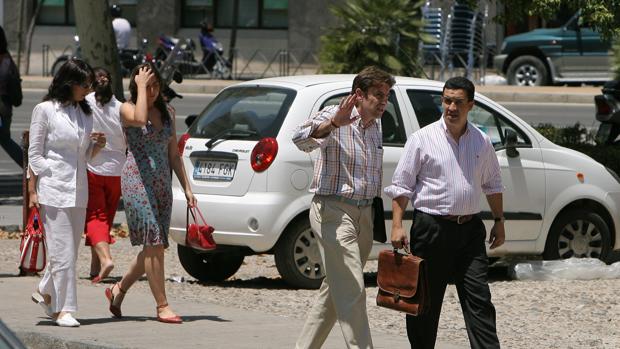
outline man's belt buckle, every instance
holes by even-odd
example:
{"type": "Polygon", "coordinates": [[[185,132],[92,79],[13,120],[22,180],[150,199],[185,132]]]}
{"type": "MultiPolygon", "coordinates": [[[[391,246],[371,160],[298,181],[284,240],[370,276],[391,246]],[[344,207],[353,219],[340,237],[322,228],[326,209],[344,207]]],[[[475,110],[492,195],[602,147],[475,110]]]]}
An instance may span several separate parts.
{"type": "Polygon", "coordinates": [[[467,216],[459,215],[458,214],[456,221],[456,223],[460,225],[466,223],[466,220],[467,216]],[[463,221],[460,220],[463,219],[463,221]]]}

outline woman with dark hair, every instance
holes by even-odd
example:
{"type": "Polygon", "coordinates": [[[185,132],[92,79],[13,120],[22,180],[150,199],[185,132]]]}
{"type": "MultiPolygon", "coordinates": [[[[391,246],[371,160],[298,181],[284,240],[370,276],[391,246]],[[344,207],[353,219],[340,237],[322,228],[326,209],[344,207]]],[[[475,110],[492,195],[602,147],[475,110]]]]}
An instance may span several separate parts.
{"type": "Polygon", "coordinates": [[[113,94],[110,74],[105,68],[95,68],[94,92],[86,96],[86,100],[92,108],[93,114],[93,130],[104,133],[107,141],[105,146],[99,153],[97,157],[91,158],[88,162],[88,203],[86,215],[85,234],[85,245],[91,247],[91,259],[90,274],[93,283],[97,283],[109,275],[114,266],[109,247],[114,241],[110,234],[121,193],[120,181],[122,169],[126,159],[126,145],[120,118],[120,107],[122,103],[116,99],[113,94]]]}
{"type": "Polygon", "coordinates": [[[12,104],[9,98],[9,90],[8,83],[11,78],[19,77],[19,72],[8,51],[8,46],[6,37],[3,29],[0,25],[0,145],[19,166],[23,168],[23,157],[21,147],[11,138],[10,129],[12,118],[12,104]]]}
{"type": "Polygon", "coordinates": [[[160,93],[162,80],[156,68],[152,64],[148,63],[136,67],[131,74],[129,86],[131,101],[121,105],[120,113],[126,136],[128,148],[127,160],[123,169],[121,179],[122,192],[132,245],[143,245],[142,249],[131,264],[130,268],[119,282],[106,290],[105,294],[108,299],[110,312],[116,317],[122,317],[121,304],[128,289],[141,277],[146,273],[150,288],[156,302],[157,320],[166,323],[181,323],[182,319],[169,308],[165,291],[164,268],[164,249],[168,247],[168,232],[170,223],[172,202],[171,169],[174,171],[183,188],[188,205],[194,206],[196,201],[189,185],[177,146],[173,111],[167,107],[160,93]]]}
{"type": "Polygon", "coordinates": [[[47,315],[53,318],[57,325],[65,327],[76,327],[81,324],[71,315],[77,311],[76,283],[76,261],[79,244],[84,226],[88,195],[87,172],[87,160],[98,153],[105,146],[106,140],[104,134],[92,132],[92,109],[84,99],[90,91],[94,76],[92,68],[86,62],[76,59],[71,59],[62,66],[54,77],[44,101],[35,106],[30,127],[29,166],[30,171],[29,188],[30,206],[38,206],[46,236],[48,262],[45,273],[36,290],[32,295],[32,300],[43,307],[47,315]]]}

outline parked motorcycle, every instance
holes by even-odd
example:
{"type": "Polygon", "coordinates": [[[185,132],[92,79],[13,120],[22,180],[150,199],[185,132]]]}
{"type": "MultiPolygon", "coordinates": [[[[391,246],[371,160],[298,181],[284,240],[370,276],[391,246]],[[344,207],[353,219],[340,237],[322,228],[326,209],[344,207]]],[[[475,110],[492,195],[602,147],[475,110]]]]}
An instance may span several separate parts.
{"type": "MultiPolygon", "coordinates": [[[[143,37],[140,47],[137,49],[119,49],[118,52],[120,63],[122,77],[128,77],[133,69],[140,64],[154,60],[153,56],[147,52],[148,40],[143,37]]],[[[53,77],[62,65],[71,58],[81,58],[81,52],[79,38],[76,34],[74,37],[74,48],[72,53],[59,56],[52,65],[51,73],[53,77]]]]}
{"type": "Polygon", "coordinates": [[[201,63],[202,62],[197,61],[194,54],[195,44],[192,39],[186,39],[183,41],[181,39],[161,34],[158,40],[159,45],[155,53],[155,59],[159,62],[163,62],[167,60],[173,50],[175,51],[175,64],[182,75],[188,75],[205,74],[205,69],[201,63]]]}
{"type": "Polygon", "coordinates": [[[596,108],[596,119],[601,122],[601,123],[597,132],[597,138],[600,143],[608,145],[615,144],[620,144],[620,139],[617,137],[620,136],[620,79],[610,81],[604,84],[601,95],[594,96],[596,108]]]}

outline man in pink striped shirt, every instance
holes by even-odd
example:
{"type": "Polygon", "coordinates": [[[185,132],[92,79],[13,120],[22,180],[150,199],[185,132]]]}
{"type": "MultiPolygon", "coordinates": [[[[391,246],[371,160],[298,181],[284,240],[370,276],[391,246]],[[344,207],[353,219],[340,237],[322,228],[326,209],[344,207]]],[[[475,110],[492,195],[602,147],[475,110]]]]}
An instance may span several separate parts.
{"type": "Polygon", "coordinates": [[[414,209],[413,225],[410,232],[412,253],[427,260],[431,305],[428,313],[416,317],[407,315],[407,332],[412,348],[433,348],[436,340],[438,324],[445,290],[449,281],[455,284],[461,305],[471,348],[499,348],[499,342],[496,332],[495,309],[492,303],[488,282],[488,262],[485,245],[486,229],[479,215],[481,193],[485,194],[495,221],[489,240],[491,250],[502,245],[505,239],[500,168],[492,143],[487,135],[467,121],[468,114],[474,105],[474,85],[465,77],[454,77],[445,82],[442,97],[443,115],[439,120],[412,134],[408,140],[403,154],[393,176],[392,183],[384,192],[392,198],[393,218],[391,241],[394,248],[401,248],[408,243],[406,233],[402,226],[402,217],[410,200],[414,209]]]}
{"type": "Polygon", "coordinates": [[[363,276],[363,268],[372,247],[373,233],[372,200],[381,193],[382,164],[383,158],[381,124],[379,120],[385,111],[390,90],[396,81],[391,75],[375,67],[366,67],[354,78],[351,94],[342,100],[338,106],[328,107],[312,116],[297,129],[292,138],[299,149],[306,152],[321,149],[315,165],[313,180],[310,189],[314,194],[310,209],[310,224],[318,239],[326,277],[322,283],[317,300],[308,314],[307,320],[297,341],[296,348],[321,348],[337,319],[340,325],[348,348],[373,348],[366,309],[366,298],[363,276]]]}

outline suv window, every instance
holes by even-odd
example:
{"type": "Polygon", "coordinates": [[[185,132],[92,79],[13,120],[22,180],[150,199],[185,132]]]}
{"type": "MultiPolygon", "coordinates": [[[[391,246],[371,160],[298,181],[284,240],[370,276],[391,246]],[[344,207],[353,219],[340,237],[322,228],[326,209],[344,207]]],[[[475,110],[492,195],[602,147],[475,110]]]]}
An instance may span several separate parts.
{"type": "Polygon", "coordinates": [[[199,116],[197,120],[188,131],[190,136],[196,138],[211,138],[217,135],[230,130],[237,131],[248,131],[237,133],[235,137],[251,140],[256,140],[266,137],[276,137],[284,119],[296,94],[294,90],[280,88],[262,87],[255,87],[238,87],[226,89],[213,100],[199,116]]]}
{"type": "MultiPolygon", "coordinates": [[[[506,129],[511,129],[515,131],[517,135],[517,146],[526,147],[531,147],[531,143],[529,139],[521,130],[500,114],[492,110],[480,103],[476,101],[474,106],[468,115],[468,119],[471,123],[489,136],[496,150],[503,148],[506,129]]],[[[420,128],[438,120],[443,113],[441,99],[441,92],[434,91],[407,90],[407,94],[413,106],[420,128]]]]}
{"type": "MultiPolygon", "coordinates": [[[[407,139],[404,126],[394,91],[390,89],[390,94],[388,98],[388,102],[381,120],[383,140],[383,144],[389,146],[404,146],[407,139]]],[[[321,110],[328,106],[339,104],[341,99],[347,96],[349,94],[340,94],[331,97],[321,105],[320,110],[321,110]]]]}

